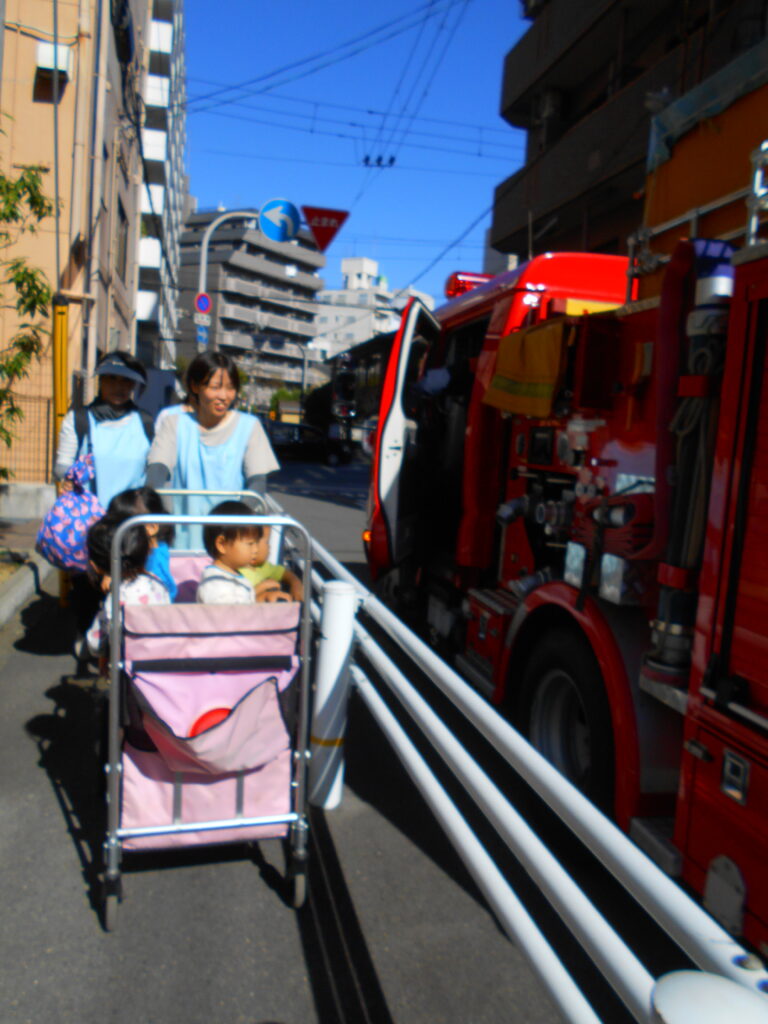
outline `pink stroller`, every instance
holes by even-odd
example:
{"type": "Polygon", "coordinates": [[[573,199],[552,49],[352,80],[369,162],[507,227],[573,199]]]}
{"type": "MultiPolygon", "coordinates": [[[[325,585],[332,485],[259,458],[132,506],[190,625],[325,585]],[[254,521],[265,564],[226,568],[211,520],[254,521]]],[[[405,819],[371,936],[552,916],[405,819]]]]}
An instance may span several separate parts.
{"type": "MultiPolygon", "coordinates": [[[[305,898],[308,825],[306,802],[309,706],[310,542],[305,530],[291,518],[273,516],[227,516],[215,521],[232,526],[259,523],[293,531],[303,549],[305,602],[213,606],[191,603],[119,608],[120,548],[125,530],[144,523],[205,523],[206,517],[144,515],[131,518],[117,529],[112,548],[112,608],[107,780],[107,826],[103,888],[104,926],[112,931],[122,895],[121,851],[136,851],[285,837],[287,852],[287,872],[293,906],[301,906],[305,898]]],[[[186,555],[171,558],[171,571],[190,597],[190,580],[210,558],[186,555]]]]}

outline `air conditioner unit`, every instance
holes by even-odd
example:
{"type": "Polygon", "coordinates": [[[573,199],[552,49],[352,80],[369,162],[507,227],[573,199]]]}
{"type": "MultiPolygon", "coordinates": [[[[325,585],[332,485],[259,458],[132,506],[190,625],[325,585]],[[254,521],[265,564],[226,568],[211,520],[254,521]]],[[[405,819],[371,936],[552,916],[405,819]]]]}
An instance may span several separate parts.
{"type": "Polygon", "coordinates": [[[38,72],[46,74],[53,74],[54,70],[58,68],[58,73],[66,79],[71,79],[73,70],[73,52],[71,47],[64,45],[45,42],[37,42],[36,64],[38,72]]]}
{"type": "Polygon", "coordinates": [[[541,120],[546,120],[560,116],[562,106],[562,98],[561,94],[558,90],[550,89],[542,93],[539,100],[539,116],[541,120]]]}
{"type": "Polygon", "coordinates": [[[535,18],[546,4],[547,0],[521,0],[523,17],[530,18],[535,18]]]}

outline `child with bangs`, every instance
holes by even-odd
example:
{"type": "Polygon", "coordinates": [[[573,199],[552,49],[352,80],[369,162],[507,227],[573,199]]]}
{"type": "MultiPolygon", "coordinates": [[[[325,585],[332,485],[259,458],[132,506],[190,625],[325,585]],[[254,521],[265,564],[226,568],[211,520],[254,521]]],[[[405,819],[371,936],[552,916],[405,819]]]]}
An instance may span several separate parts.
{"type": "MultiPolygon", "coordinates": [[[[264,529],[259,524],[247,525],[230,525],[211,523],[203,528],[203,540],[206,551],[214,562],[203,570],[197,590],[196,602],[207,604],[255,604],[256,597],[253,585],[242,575],[241,570],[250,565],[264,529]]],[[[253,510],[242,501],[228,500],[220,503],[210,510],[210,516],[253,516],[253,510]]]]}
{"type": "MultiPolygon", "coordinates": [[[[175,600],[177,595],[177,585],[170,570],[170,545],[173,541],[175,532],[173,525],[145,524],[145,529],[149,539],[149,552],[145,566],[146,572],[156,577],[168,590],[171,602],[175,600]]],[[[153,488],[146,486],[123,491],[112,498],[107,509],[107,516],[119,521],[139,515],[152,514],[165,515],[166,511],[161,498],[153,488]]]]}
{"type": "MultiPolygon", "coordinates": [[[[103,656],[107,652],[112,603],[109,592],[111,585],[111,548],[114,535],[122,520],[107,515],[90,526],[87,537],[90,573],[97,587],[106,595],[96,616],[86,635],[88,648],[94,656],[103,656]]],[[[122,539],[121,550],[121,577],[119,600],[121,605],[157,605],[170,603],[169,590],[157,579],[148,573],[145,568],[150,549],[148,533],[141,526],[128,528],[122,539]]]]}

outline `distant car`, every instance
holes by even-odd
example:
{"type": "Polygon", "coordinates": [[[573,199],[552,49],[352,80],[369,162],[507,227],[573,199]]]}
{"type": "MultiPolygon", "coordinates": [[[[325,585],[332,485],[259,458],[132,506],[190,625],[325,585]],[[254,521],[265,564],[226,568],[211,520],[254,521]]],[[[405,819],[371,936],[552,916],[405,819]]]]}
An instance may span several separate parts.
{"type": "Polygon", "coordinates": [[[269,438],[276,455],[280,459],[308,461],[322,461],[331,466],[349,462],[352,456],[352,447],[348,442],[330,438],[320,429],[310,425],[266,420],[269,438]]]}

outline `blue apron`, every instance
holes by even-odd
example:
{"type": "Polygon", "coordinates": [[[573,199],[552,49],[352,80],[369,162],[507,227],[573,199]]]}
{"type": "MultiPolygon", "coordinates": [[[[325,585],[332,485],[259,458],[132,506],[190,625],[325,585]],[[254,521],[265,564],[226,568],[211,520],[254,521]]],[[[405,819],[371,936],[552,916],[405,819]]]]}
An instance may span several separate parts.
{"type": "MultiPolygon", "coordinates": [[[[202,442],[199,425],[193,414],[185,412],[178,415],[176,463],[171,486],[178,489],[242,491],[245,484],[243,466],[245,454],[257,419],[248,413],[235,412],[236,425],[229,439],[221,445],[209,446],[202,442]]],[[[226,499],[222,496],[191,495],[174,498],[174,509],[178,514],[205,515],[215,505],[226,499]]],[[[174,547],[181,550],[201,550],[203,546],[201,525],[177,525],[174,547]]]]}
{"type": "MultiPolygon", "coordinates": [[[[90,443],[93,454],[96,477],[96,492],[100,502],[105,509],[113,496],[127,489],[144,486],[147,456],[150,446],[140,414],[134,411],[118,421],[97,422],[91,413],[88,414],[90,443]]],[[[86,438],[84,447],[89,443],[86,438]]]]}

